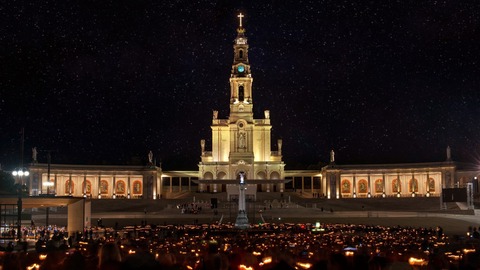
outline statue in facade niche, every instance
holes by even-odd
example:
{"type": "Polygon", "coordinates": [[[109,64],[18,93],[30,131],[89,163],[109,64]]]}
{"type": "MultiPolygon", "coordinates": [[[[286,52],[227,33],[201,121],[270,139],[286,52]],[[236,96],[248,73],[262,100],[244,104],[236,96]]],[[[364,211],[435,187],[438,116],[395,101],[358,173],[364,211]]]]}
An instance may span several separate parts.
{"type": "Polygon", "coordinates": [[[241,132],[243,133],[239,133],[239,148],[246,148],[246,144],[245,142],[246,138],[245,137],[245,133],[241,132]]]}

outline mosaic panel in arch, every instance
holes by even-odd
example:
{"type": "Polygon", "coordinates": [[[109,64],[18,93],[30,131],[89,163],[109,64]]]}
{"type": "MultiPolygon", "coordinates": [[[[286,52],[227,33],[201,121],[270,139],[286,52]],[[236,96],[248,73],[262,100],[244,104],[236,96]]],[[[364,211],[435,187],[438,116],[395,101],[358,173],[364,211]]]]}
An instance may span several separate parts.
{"type": "Polygon", "coordinates": [[[118,182],[117,180],[116,187],[116,193],[119,194],[125,194],[126,190],[126,185],[124,181],[123,180],[119,180],[118,182]]]}
{"type": "Polygon", "coordinates": [[[358,193],[367,193],[368,191],[368,184],[366,180],[364,179],[362,179],[358,181],[358,193]]]}
{"type": "Polygon", "coordinates": [[[351,184],[349,180],[345,179],[343,181],[342,179],[341,189],[341,193],[351,193],[351,184]]]}
{"type": "Polygon", "coordinates": [[[142,194],[142,185],[141,181],[137,180],[133,182],[133,194],[142,194]]]}
{"type": "Polygon", "coordinates": [[[383,191],[383,179],[379,179],[375,180],[375,193],[382,193],[383,191]]]}

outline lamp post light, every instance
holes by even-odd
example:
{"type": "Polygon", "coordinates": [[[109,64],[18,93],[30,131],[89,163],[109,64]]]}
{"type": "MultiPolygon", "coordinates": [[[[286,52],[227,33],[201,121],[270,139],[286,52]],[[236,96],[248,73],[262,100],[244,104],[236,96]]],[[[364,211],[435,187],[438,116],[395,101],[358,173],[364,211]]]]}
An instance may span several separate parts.
{"type": "Polygon", "coordinates": [[[23,177],[28,177],[30,173],[29,172],[29,171],[23,168],[19,168],[21,169],[15,169],[12,173],[13,176],[18,179],[17,184],[17,190],[16,190],[18,198],[17,203],[17,237],[19,241],[21,241],[22,235],[21,229],[21,225],[22,201],[22,196],[23,192],[27,190],[26,186],[23,182],[23,177]]]}
{"type": "Polygon", "coordinates": [[[48,189],[46,191],[48,192],[45,194],[50,195],[51,193],[51,189],[54,185],[54,183],[50,181],[46,181],[48,182],[44,182],[43,185],[44,186],[48,189]]]}
{"type": "Polygon", "coordinates": [[[23,177],[28,177],[30,173],[29,172],[29,171],[23,168],[19,169],[15,169],[12,173],[12,174],[14,177],[18,177],[19,180],[20,178],[20,184],[23,185],[23,177]]]}

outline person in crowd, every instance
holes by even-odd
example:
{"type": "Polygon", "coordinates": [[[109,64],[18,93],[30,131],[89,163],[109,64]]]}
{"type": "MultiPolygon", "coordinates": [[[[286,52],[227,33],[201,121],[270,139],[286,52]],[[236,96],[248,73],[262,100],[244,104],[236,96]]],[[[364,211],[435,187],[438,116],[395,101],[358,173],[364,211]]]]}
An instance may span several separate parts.
{"type": "Polygon", "coordinates": [[[98,269],[101,270],[119,270],[121,266],[122,260],[122,258],[120,250],[117,244],[113,242],[105,242],[101,247],[98,254],[98,269]]]}

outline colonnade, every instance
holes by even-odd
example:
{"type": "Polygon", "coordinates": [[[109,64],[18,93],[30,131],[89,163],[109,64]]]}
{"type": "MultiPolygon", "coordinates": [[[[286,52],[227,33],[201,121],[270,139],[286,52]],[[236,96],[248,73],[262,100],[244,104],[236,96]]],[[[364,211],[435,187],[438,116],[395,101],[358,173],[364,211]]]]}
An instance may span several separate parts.
{"type": "Polygon", "coordinates": [[[116,175],[99,174],[97,175],[85,174],[81,175],[72,173],[67,174],[63,173],[54,173],[50,175],[50,182],[46,174],[42,174],[35,186],[33,182],[35,175],[30,179],[31,195],[46,195],[84,197],[97,199],[113,198],[111,199],[122,198],[142,198],[145,196],[157,199],[169,193],[189,191],[187,192],[196,191],[196,186],[192,181],[192,177],[155,177],[155,175],[140,175],[136,174],[130,175],[124,175],[120,174],[116,175]],[[151,183],[147,183],[149,179],[156,178],[151,183]],[[152,188],[146,186],[150,184],[152,188]]]}
{"type": "Polygon", "coordinates": [[[80,196],[92,198],[121,198],[142,197],[144,194],[144,182],[145,176],[137,174],[128,175],[120,174],[119,175],[99,174],[55,173],[50,174],[50,179],[48,179],[48,174],[43,173],[39,174],[32,174],[30,181],[30,191],[31,195],[45,195],[68,196],[72,196],[76,197],[80,196]]]}
{"type": "Polygon", "coordinates": [[[445,172],[439,171],[417,171],[377,172],[370,173],[360,172],[348,172],[332,171],[326,173],[326,177],[322,183],[322,188],[327,198],[357,198],[384,197],[394,197],[439,196],[443,187],[445,186],[444,176],[445,172]]]}

